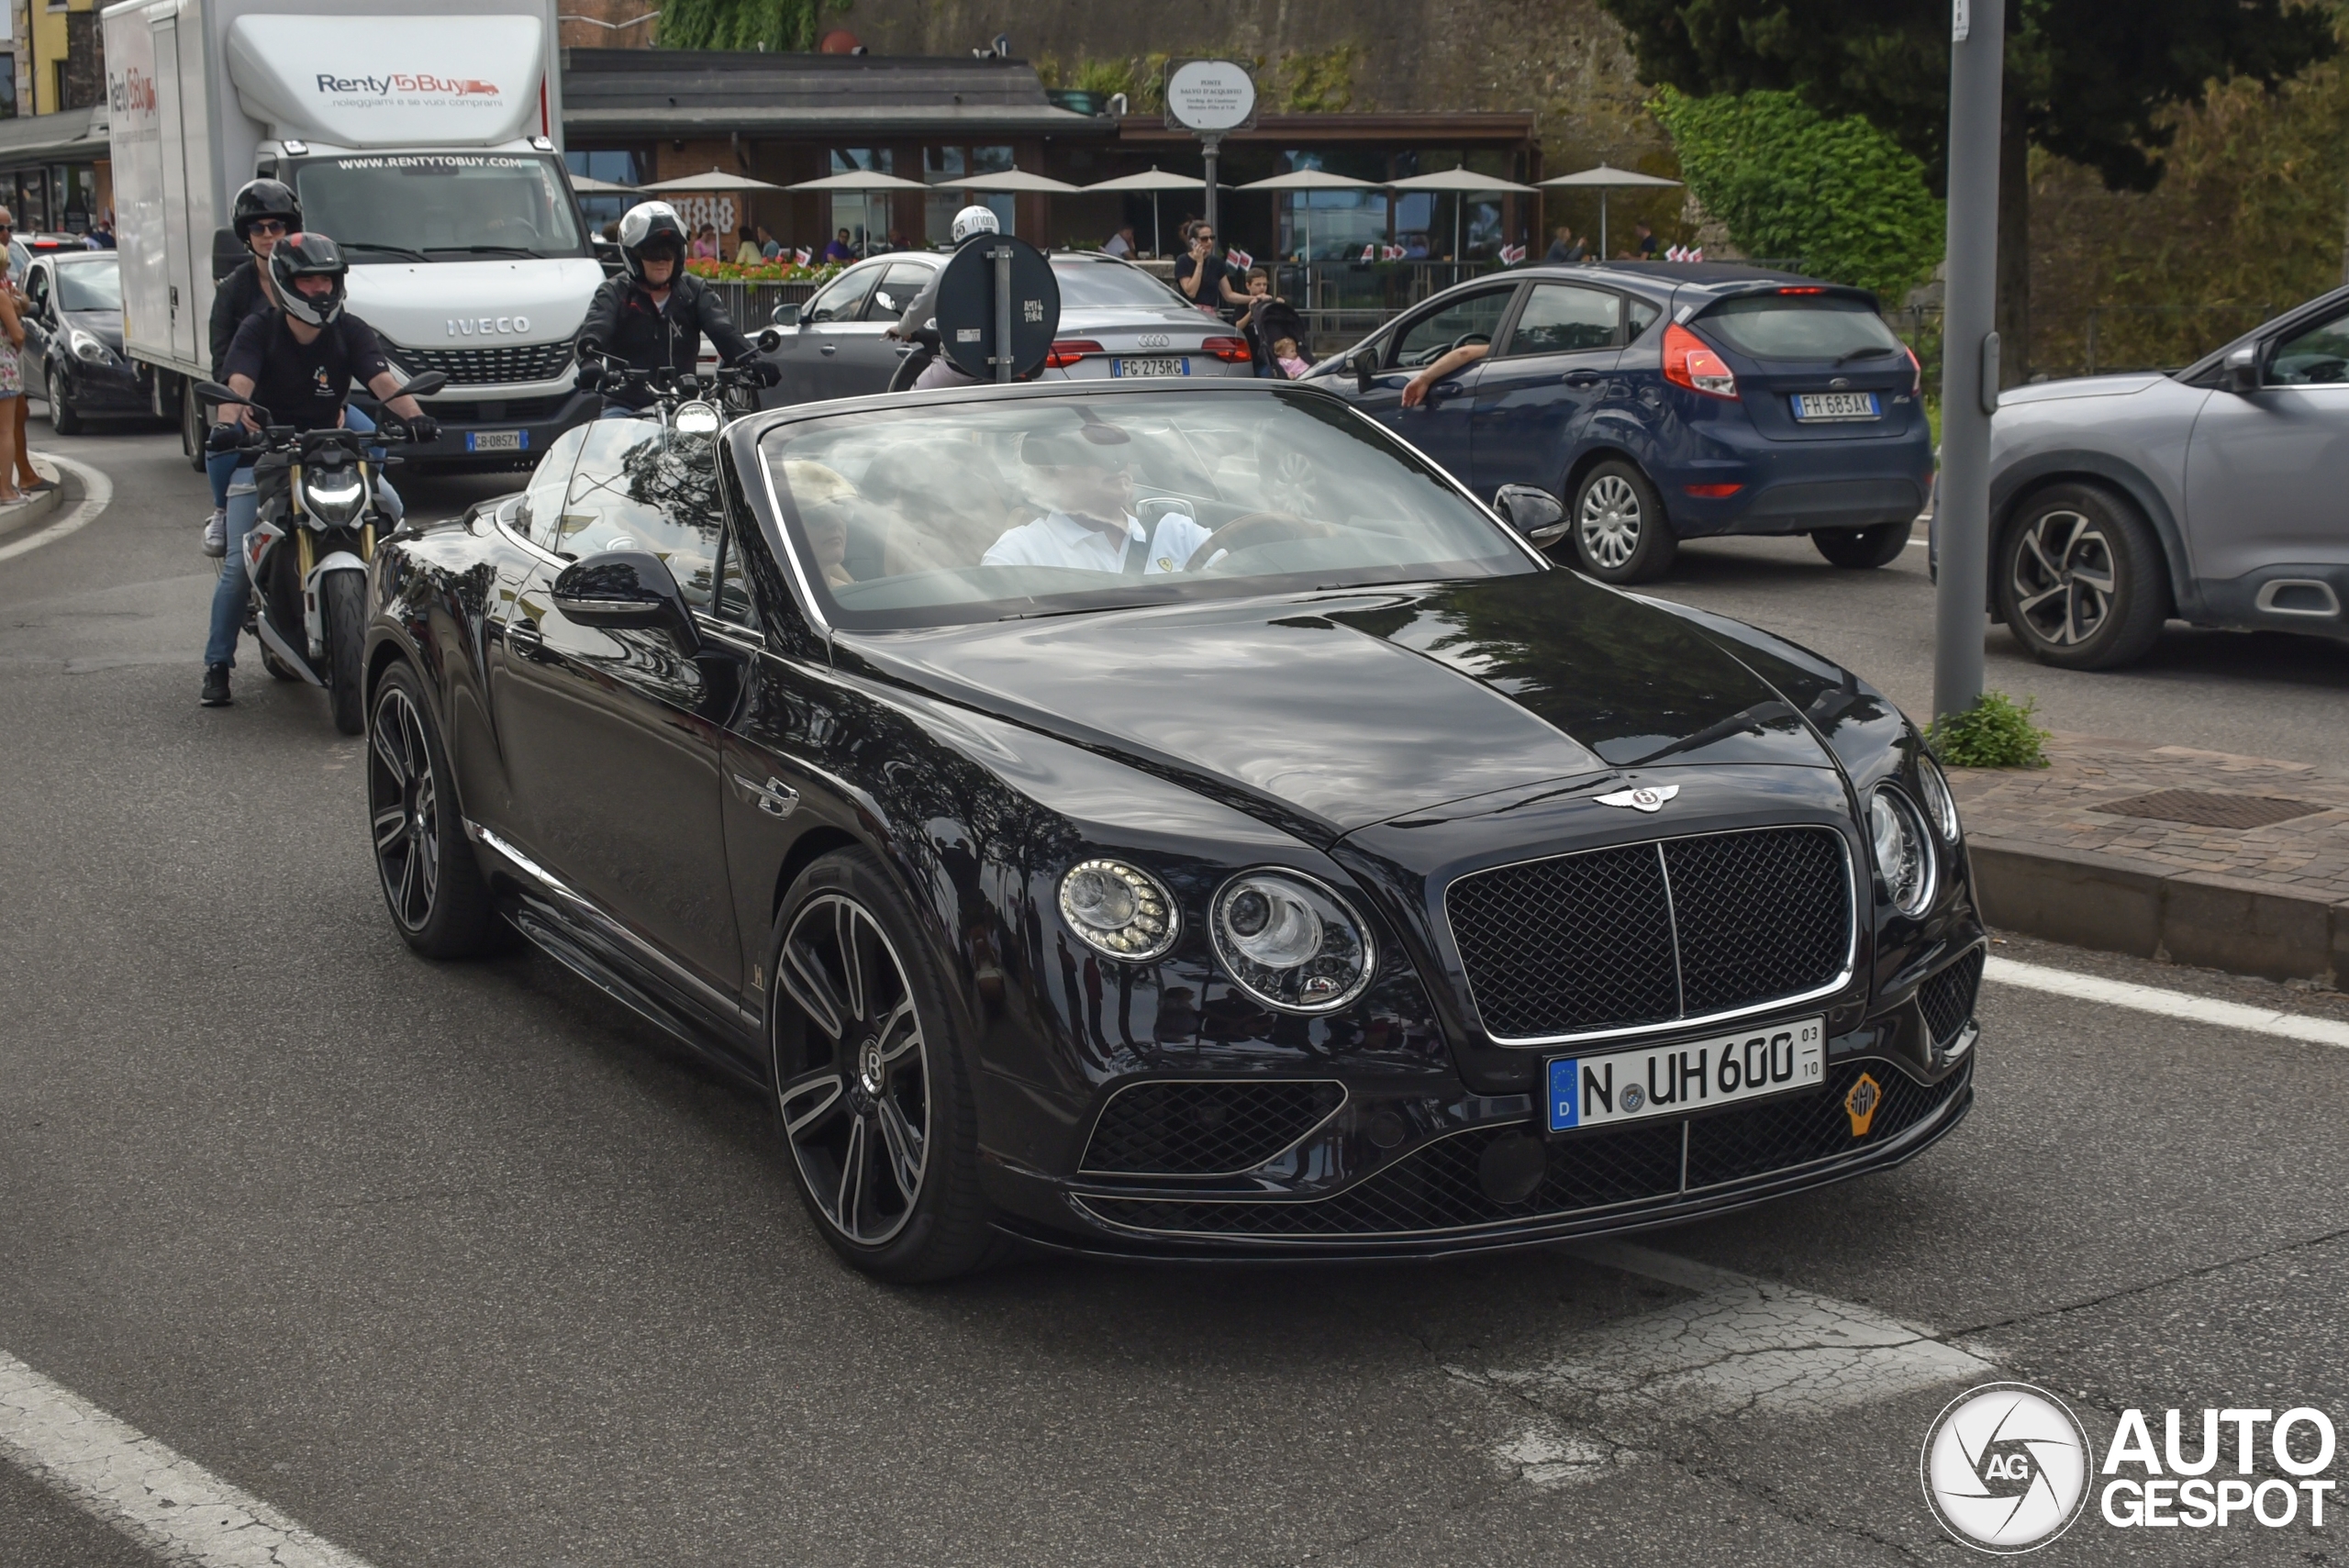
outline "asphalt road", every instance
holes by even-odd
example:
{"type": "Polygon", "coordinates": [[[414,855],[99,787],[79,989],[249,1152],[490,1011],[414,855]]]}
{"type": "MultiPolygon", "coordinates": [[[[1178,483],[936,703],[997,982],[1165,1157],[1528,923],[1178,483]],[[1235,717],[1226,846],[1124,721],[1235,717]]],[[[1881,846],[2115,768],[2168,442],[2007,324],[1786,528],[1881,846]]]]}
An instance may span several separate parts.
{"type": "MultiPolygon", "coordinates": [[[[662,1563],[1886,1563],[1975,1561],[1928,1517],[1916,1475],[1926,1425],[1967,1379],[2021,1378],[2071,1400],[2101,1451],[2119,1408],[2317,1405],[2349,1417],[2340,1303],[2349,1293],[2349,1052],[1993,985],[1972,1118],[1919,1162],[1843,1187],[1642,1240],[1667,1261],[1534,1253],[1468,1263],[1334,1270],[1163,1270],[1036,1261],[939,1290],[885,1289],[841,1270],[800,1213],[766,1109],[535,956],[440,967],[415,959],[389,929],[366,855],[357,743],[334,734],[320,697],[241,665],[236,708],[195,706],[209,565],[194,551],[202,490],[167,437],[119,435],[41,443],[114,478],[113,506],[79,533],[0,564],[0,1350],[377,1567],[662,1563]],[[1887,1344],[1855,1359],[1819,1325],[1859,1325],[1887,1344]]],[[[2136,734],[2157,702],[2164,739],[2300,755],[2345,667],[2302,656],[2269,673],[2187,646],[2150,674],[2026,684],[2064,727],[2136,734]]],[[[1917,701],[1922,575],[1815,571],[1785,546],[1694,549],[1670,591],[1776,624],[1917,701]]],[[[2044,1562],[2339,1562],[2343,1529],[2116,1531],[2089,1516],[2044,1562]]],[[[0,1565],[143,1564],[158,1560],[0,1462],[0,1565]]],[[[495,485],[413,482],[411,506],[451,506],[495,485]]],[[[2295,1006],[2283,988],[2192,976],[2201,990],[2295,1006]]],[[[2175,985],[2176,973],[2100,956],[2081,969],[2175,985]]]]}

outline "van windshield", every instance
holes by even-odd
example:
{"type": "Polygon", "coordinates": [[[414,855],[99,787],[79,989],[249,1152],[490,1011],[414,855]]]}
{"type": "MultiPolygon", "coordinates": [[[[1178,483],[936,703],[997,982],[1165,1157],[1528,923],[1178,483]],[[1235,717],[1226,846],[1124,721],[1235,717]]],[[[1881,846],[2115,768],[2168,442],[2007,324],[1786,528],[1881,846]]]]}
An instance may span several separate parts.
{"type": "Polygon", "coordinates": [[[505,153],[435,152],[315,159],[297,164],[295,177],[306,228],[335,239],[354,264],[462,259],[476,256],[573,256],[586,254],[573,202],[551,157],[505,153]]]}

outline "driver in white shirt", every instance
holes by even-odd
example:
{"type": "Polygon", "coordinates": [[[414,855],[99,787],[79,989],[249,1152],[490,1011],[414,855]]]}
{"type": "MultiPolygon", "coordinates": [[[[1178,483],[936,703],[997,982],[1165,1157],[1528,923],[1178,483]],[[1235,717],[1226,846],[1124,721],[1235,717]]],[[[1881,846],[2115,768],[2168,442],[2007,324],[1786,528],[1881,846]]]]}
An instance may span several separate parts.
{"type": "Polygon", "coordinates": [[[1048,515],[1003,533],[983,556],[982,564],[1062,567],[1130,577],[1181,573],[1212,531],[1185,513],[1170,511],[1147,531],[1133,513],[1134,488],[1129,433],[1082,410],[1077,428],[1030,432],[1021,441],[1021,462],[1031,476],[1031,495],[1048,515]]]}

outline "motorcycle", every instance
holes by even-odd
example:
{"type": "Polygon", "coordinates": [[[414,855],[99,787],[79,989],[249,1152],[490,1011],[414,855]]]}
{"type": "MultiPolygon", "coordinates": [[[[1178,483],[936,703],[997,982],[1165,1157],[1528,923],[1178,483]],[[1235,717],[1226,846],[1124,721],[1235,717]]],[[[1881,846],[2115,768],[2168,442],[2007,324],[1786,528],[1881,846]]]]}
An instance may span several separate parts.
{"type": "MultiPolygon", "coordinates": [[[[366,625],[366,574],[384,515],[377,493],[380,472],[402,461],[376,450],[384,440],[406,439],[397,424],[367,435],[342,428],[299,429],[273,423],[271,411],[217,383],[198,384],[195,395],[210,403],[249,405],[262,428],[243,450],[257,453],[252,468],[258,509],[241,547],[251,594],[249,627],[261,645],[262,662],[275,679],[303,680],[328,692],[337,729],[349,736],[363,732],[363,651],[366,625]]],[[[413,378],[401,389],[409,395],[429,396],[447,385],[445,374],[431,373],[413,378]]]]}
{"type": "MultiPolygon", "coordinates": [[[[650,392],[652,401],[637,415],[690,433],[709,433],[718,427],[701,413],[687,414],[688,409],[706,408],[719,421],[757,412],[759,390],[774,384],[774,377],[751,361],[714,367],[707,374],[681,373],[665,366],[645,371],[591,350],[583,352],[575,384],[579,390],[612,393],[650,392]],[[685,425],[674,424],[680,414],[687,415],[685,425]]],[[[769,328],[752,340],[759,350],[771,353],[781,342],[780,335],[769,328]]]]}

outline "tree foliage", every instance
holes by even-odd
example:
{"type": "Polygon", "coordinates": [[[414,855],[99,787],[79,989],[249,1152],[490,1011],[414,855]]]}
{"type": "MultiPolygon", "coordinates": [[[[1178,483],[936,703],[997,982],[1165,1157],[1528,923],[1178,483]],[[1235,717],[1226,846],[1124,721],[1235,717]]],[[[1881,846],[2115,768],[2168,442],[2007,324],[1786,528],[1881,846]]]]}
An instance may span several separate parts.
{"type": "Polygon", "coordinates": [[[1760,91],[1695,98],[1666,86],[1650,106],[1674,139],[1685,180],[1709,213],[1727,225],[1735,245],[1751,256],[1794,261],[1807,272],[1873,290],[1891,304],[1931,273],[1943,254],[1944,217],[1919,161],[1864,118],[1824,117],[1790,92],[1760,91]]]}
{"type": "Polygon", "coordinates": [[[806,51],[816,47],[826,14],[847,11],[851,0],[661,0],[657,41],[664,49],[806,51]]]}
{"type": "MultiPolygon", "coordinates": [[[[2328,9],[2295,0],[2007,0],[2007,83],[2031,143],[2099,172],[2110,189],[2149,189],[2159,180],[2177,105],[2200,105],[2212,83],[2244,77],[2270,87],[2335,52],[2328,9]]],[[[1951,0],[1600,0],[1629,32],[1643,80],[1696,95],[1791,89],[1829,116],[1860,115],[1889,133],[1921,161],[1937,193],[1944,177],[1951,0]]]]}

